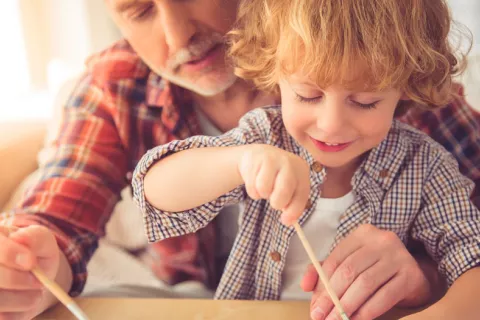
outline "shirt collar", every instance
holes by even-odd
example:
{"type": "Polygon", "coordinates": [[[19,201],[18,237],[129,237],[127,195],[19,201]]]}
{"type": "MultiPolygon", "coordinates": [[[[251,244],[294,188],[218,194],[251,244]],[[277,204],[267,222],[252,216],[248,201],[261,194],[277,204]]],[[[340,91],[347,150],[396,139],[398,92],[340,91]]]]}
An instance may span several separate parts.
{"type": "Polygon", "coordinates": [[[354,190],[360,190],[366,186],[365,183],[370,184],[374,183],[380,189],[385,191],[390,189],[396,178],[398,172],[404,162],[408,147],[406,143],[405,138],[401,133],[403,124],[395,120],[394,120],[391,128],[386,138],[376,147],[372,149],[355,174],[352,181],[352,186],[354,190]]]}
{"type": "Polygon", "coordinates": [[[171,86],[169,82],[158,75],[155,72],[151,71],[147,79],[146,94],[146,102],[149,107],[163,107],[172,104],[171,86]]]}
{"type": "Polygon", "coordinates": [[[199,134],[199,126],[193,111],[193,102],[190,94],[188,90],[175,85],[152,71],[147,78],[146,93],[145,101],[149,108],[161,108],[161,123],[177,138],[184,139],[193,134],[199,134]]]}

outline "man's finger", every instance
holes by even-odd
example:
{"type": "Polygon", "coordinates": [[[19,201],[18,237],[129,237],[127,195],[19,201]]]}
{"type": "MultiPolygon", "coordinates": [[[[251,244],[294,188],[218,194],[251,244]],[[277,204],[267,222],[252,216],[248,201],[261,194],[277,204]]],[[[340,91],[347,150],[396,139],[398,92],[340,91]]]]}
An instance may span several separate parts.
{"type": "Polygon", "coordinates": [[[16,242],[11,239],[7,236],[0,232],[0,264],[10,268],[14,268],[18,270],[29,270],[36,264],[36,260],[32,252],[27,247],[16,242]]]}
{"type": "Polygon", "coordinates": [[[5,289],[10,290],[29,290],[36,289],[38,290],[42,288],[42,285],[30,271],[22,271],[0,265],[0,291],[5,289]]]}
{"type": "Polygon", "coordinates": [[[360,307],[352,319],[359,320],[368,320],[377,318],[391,309],[401,300],[399,292],[401,292],[404,285],[404,281],[402,279],[400,275],[396,275],[387,283],[378,290],[373,296],[369,298],[367,302],[360,307]]]}
{"type": "MultiPolygon", "coordinates": [[[[359,228],[349,235],[339,243],[327,258],[324,262],[323,267],[325,272],[332,275],[337,268],[342,264],[344,260],[355,252],[363,246],[366,237],[362,236],[364,232],[362,230],[370,227],[360,226],[359,228]],[[357,230],[360,229],[360,232],[357,230]]],[[[371,226],[372,229],[376,227],[371,226]]]]}
{"type": "MultiPolygon", "coordinates": [[[[339,297],[343,296],[347,290],[356,281],[357,277],[376,264],[380,258],[376,253],[366,247],[362,247],[346,258],[336,269],[330,279],[330,283],[334,291],[337,295],[339,297]]],[[[359,292],[359,294],[363,294],[363,292],[359,292]]]]}
{"type": "MultiPolygon", "coordinates": [[[[340,300],[345,312],[350,316],[359,310],[361,306],[367,302],[373,294],[374,294],[395,277],[397,270],[391,267],[388,262],[382,260],[360,274],[348,288],[340,300]]],[[[400,295],[398,291],[396,295],[400,295]]],[[[401,291],[401,288],[397,289],[401,291]]]]}
{"type": "Polygon", "coordinates": [[[319,290],[317,289],[314,293],[312,297],[310,309],[311,311],[311,318],[314,320],[323,320],[330,314],[334,307],[334,304],[327,292],[325,289],[319,290]]]}
{"type": "Polygon", "coordinates": [[[309,264],[305,273],[301,281],[301,287],[303,291],[308,292],[312,292],[315,288],[317,286],[317,282],[319,278],[318,274],[313,264],[309,264]]]}
{"type": "Polygon", "coordinates": [[[16,312],[25,312],[31,310],[36,307],[40,303],[43,296],[43,290],[19,291],[0,290],[0,297],[1,295],[0,304],[0,312],[7,312],[11,313],[16,312]]]}
{"type": "Polygon", "coordinates": [[[44,227],[40,226],[30,226],[25,228],[20,229],[10,235],[10,239],[29,248],[34,253],[36,257],[43,258],[56,258],[59,254],[58,250],[54,250],[58,247],[55,237],[49,230],[44,227]]]}

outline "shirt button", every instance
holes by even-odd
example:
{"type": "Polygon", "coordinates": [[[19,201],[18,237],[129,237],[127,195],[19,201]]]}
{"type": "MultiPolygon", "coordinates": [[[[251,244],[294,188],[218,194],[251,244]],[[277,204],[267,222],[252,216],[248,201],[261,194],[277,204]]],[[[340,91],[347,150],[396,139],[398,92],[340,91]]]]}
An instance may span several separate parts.
{"type": "Polygon", "coordinates": [[[309,210],[311,209],[313,205],[311,200],[309,199],[308,198],[305,208],[305,210],[309,210]]]}
{"type": "Polygon", "coordinates": [[[385,178],[388,177],[389,173],[387,169],[382,169],[384,170],[381,170],[379,174],[381,178],[385,178]]]}
{"type": "Polygon", "coordinates": [[[273,251],[275,252],[271,252],[270,255],[271,259],[275,262],[277,262],[281,261],[281,256],[279,252],[277,251],[273,251]]]}
{"type": "Polygon", "coordinates": [[[311,167],[316,173],[320,173],[323,169],[323,167],[319,162],[315,161],[312,165],[311,167]]]}

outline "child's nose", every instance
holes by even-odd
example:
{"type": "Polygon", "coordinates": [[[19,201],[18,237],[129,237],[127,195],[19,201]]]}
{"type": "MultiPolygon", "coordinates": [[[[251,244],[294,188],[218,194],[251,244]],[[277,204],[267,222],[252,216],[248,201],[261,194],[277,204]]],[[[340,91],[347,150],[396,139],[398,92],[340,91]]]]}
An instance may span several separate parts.
{"type": "Polygon", "coordinates": [[[345,109],[344,111],[343,101],[337,101],[333,100],[329,101],[327,100],[319,109],[317,116],[317,127],[326,134],[332,135],[336,135],[340,133],[345,130],[346,120],[345,109]]]}

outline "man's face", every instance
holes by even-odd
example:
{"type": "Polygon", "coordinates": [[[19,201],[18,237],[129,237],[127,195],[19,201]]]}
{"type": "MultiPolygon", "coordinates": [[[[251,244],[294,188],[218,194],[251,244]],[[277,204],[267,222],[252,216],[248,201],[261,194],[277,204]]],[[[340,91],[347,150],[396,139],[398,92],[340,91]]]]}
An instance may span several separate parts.
{"type": "Polygon", "coordinates": [[[154,71],[166,79],[180,86],[205,96],[212,96],[222,92],[229,88],[236,80],[231,64],[227,61],[224,37],[231,27],[235,20],[238,0],[107,0],[106,2],[116,23],[124,36],[144,62],[154,71]]]}

